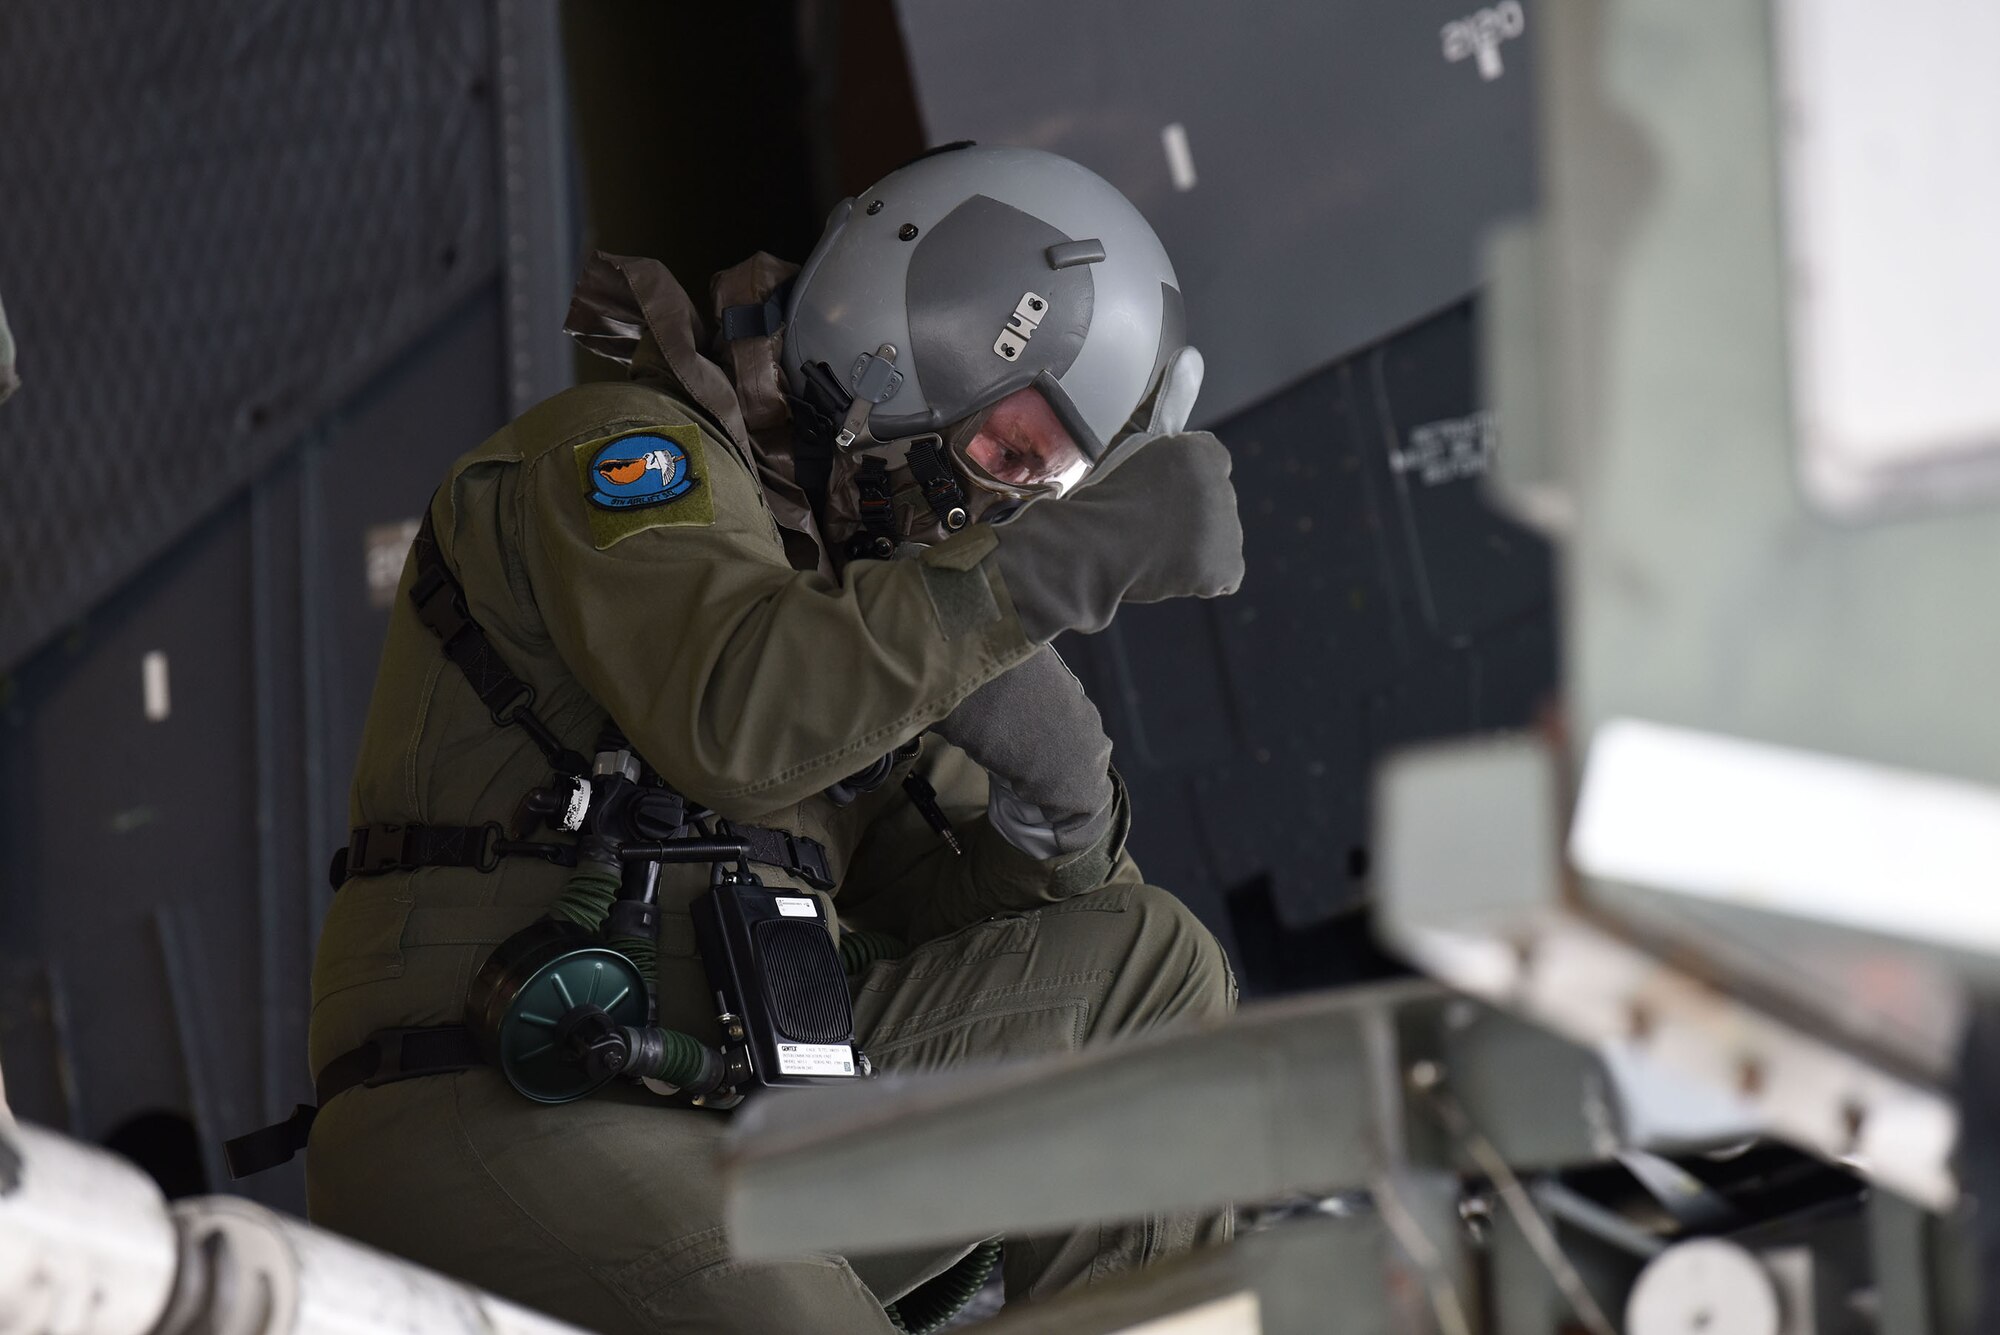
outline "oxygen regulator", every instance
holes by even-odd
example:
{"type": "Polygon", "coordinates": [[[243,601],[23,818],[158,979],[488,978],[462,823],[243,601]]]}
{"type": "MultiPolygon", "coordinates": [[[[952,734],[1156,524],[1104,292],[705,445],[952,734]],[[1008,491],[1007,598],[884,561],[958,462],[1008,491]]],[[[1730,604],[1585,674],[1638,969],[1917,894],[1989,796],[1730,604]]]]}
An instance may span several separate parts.
{"type": "Polygon", "coordinates": [[[579,833],[576,869],[551,912],[494,949],[468,990],[464,1018],[483,1054],[521,1095],[546,1105],[576,1101],[620,1075],[709,1108],[731,1108],[753,1087],[843,1083],[873,1074],[867,1057],[856,1045],[847,978],[818,898],[769,888],[749,869],[747,841],[710,834],[707,811],[695,808],[643,764],[616,729],[606,726],[590,775],[530,794],[523,813],[579,833]],[[667,862],[713,865],[710,889],[691,907],[697,941],[723,1037],[720,1047],[656,1023],[653,987],[659,870],[667,862]]]}

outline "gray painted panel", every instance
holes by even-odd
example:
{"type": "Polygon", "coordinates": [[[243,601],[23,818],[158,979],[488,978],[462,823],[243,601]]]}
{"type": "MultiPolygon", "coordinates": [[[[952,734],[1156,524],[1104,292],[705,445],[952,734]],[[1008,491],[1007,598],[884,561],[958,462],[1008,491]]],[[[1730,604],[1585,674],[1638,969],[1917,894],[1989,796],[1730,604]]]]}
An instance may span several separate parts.
{"type": "MultiPolygon", "coordinates": [[[[965,138],[1046,148],[1080,160],[1126,192],[1158,230],[1184,283],[1192,340],[1207,353],[1209,371],[1197,423],[1223,419],[1332,360],[1470,294],[1479,282],[1479,242],[1490,223],[1527,210],[1533,197],[1529,38],[1505,40],[1487,63],[1476,52],[1451,60],[1445,29],[1482,9],[1470,0],[1242,0],[1114,0],[1088,5],[1046,0],[985,7],[898,0],[920,104],[932,143],[965,138]],[[1179,189],[1166,130],[1180,125],[1193,175],[1192,188],[1179,189]]],[[[1532,22],[1533,3],[1490,7],[1532,22]]]]}
{"type": "Polygon", "coordinates": [[[150,0],[111,0],[93,5],[9,6],[0,54],[0,282],[21,347],[24,384],[0,419],[0,663],[13,665],[234,496],[312,425],[494,274],[500,253],[490,5],[410,5],[371,0],[339,5],[277,5],[231,0],[175,9],[169,22],[150,0]]]}
{"type": "MultiPolygon", "coordinates": [[[[387,618],[369,599],[364,536],[371,527],[418,515],[449,463],[506,420],[501,296],[496,285],[416,343],[400,365],[323,423],[299,451],[20,670],[0,719],[0,841],[10,868],[0,906],[0,1026],[13,1102],[61,1124],[74,1106],[79,1135],[99,1139],[138,1113],[161,1108],[193,1119],[204,1149],[312,1098],[304,1044],[313,945],[328,896],[324,873],[334,844],[344,839],[347,787],[387,618]],[[152,650],[166,653],[170,711],[160,722],[147,719],[140,662],[152,650]],[[67,1003],[53,1024],[45,1003],[51,966],[67,1003]],[[66,1038],[69,1088],[54,1049],[66,1038]]],[[[303,1208],[302,1176],[296,1164],[236,1187],[294,1211],[303,1208]]]]}
{"type": "Polygon", "coordinates": [[[231,965],[210,974],[193,1023],[215,1025],[218,1042],[233,1046],[252,1005],[251,972],[234,964],[255,954],[242,895],[255,880],[249,748],[251,665],[242,630],[248,603],[248,568],[240,518],[233,515],[201,529],[182,549],[21,673],[9,712],[5,844],[35,918],[21,937],[9,932],[6,950],[58,961],[70,985],[74,1068],[87,1136],[101,1137],[132,1113],[151,1107],[190,1108],[198,1102],[187,1078],[157,911],[172,910],[185,960],[214,957],[231,965]],[[164,656],[166,685],[165,716],[149,718],[142,664],[153,653],[164,656]]]}

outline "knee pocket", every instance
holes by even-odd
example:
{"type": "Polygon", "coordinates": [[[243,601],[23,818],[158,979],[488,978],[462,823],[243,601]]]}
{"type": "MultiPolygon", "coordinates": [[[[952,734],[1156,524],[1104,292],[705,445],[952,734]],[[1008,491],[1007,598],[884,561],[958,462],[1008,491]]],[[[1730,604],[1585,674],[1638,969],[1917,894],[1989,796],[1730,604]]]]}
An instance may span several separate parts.
{"type": "Polygon", "coordinates": [[[1134,916],[1134,954],[1159,960],[1163,969],[1184,968],[1185,976],[1178,1011],[1191,1015],[1224,1014],[1234,1008],[1238,993],[1236,979],[1218,939],[1176,895],[1151,884],[1132,885],[1129,910],[1134,916]]]}

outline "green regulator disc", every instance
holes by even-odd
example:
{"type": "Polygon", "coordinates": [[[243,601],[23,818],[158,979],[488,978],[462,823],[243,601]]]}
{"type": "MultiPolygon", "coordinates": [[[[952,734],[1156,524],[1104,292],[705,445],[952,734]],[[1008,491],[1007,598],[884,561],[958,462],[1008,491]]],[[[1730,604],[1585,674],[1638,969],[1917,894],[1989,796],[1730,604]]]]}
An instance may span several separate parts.
{"type": "Polygon", "coordinates": [[[480,972],[467,999],[467,1020],[490,1057],[517,1092],[537,1102],[558,1104],[584,1097],[610,1077],[594,1078],[564,1052],[560,1039],[564,1016],[575,1007],[595,1004],[621,1025],[644,1026],[650,1018],[646,984],[632,961],[574,923],[546,921],[529,926],[496,949],[480,972]]]}

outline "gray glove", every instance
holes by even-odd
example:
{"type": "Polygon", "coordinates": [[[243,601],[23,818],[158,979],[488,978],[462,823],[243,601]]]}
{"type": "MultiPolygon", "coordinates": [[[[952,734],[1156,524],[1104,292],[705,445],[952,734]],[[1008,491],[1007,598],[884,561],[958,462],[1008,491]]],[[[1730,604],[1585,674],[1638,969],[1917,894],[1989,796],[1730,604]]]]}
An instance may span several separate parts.
{"type": "Polygon", "coordinates": [[[969,695],[933,729],[986,769],[990,777],[989,820],[1010,843],[1033,856],[1046,859],[1082,852],[1096,844],[1110,828],[1115,794],[1109,771],[1111,746],[1098,711],[1054,650],[1044,645],[1036,654],[969,695]]]}
{"type": "Polygon", "coordinates": [[[1230,479],[1230,454],[1212,434],[1201,432],[1162,436],[1146,442],[1072,494],[1035,503],[995,528],[1000,544],[989,559],[997,564],[1028,637],[1045,642],[1067,628],[1091,633],[1107,625],[1121,602],[1154,602],[1184,596],[1212,597],[1236,591],[1244,574],[1243,536],[1230,479]]]}

